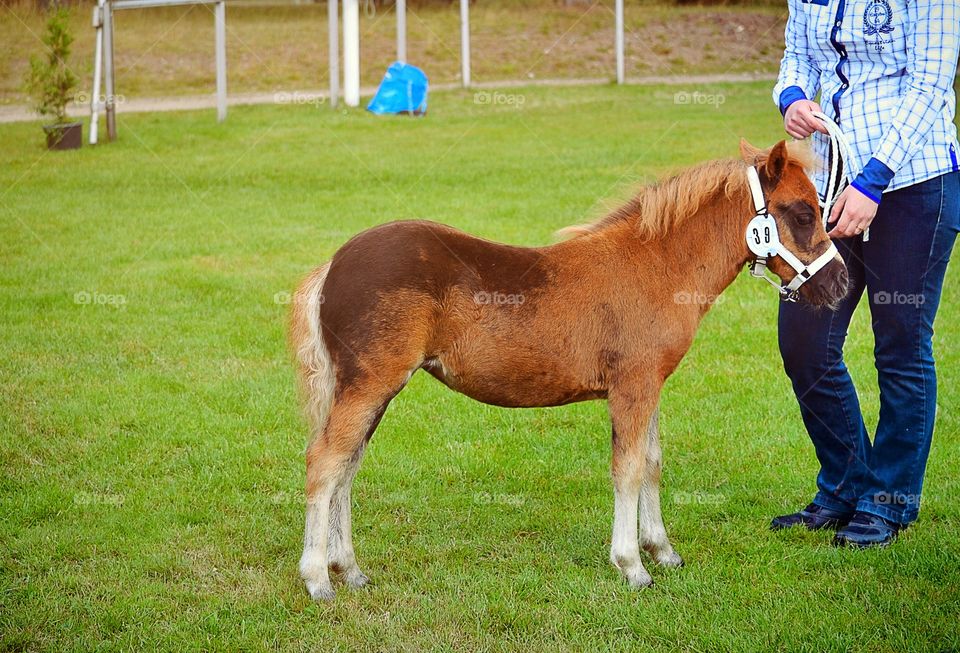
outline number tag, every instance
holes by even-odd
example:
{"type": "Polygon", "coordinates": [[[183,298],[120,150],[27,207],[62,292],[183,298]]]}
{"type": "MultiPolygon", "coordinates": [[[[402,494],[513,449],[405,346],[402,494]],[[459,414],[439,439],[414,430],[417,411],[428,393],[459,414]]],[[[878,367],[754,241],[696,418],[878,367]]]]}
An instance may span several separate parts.
{"type": "Polygon", "coordinates": [[[746,241],[749,249],[756,257],[770,257],[776,255],[780,243],[775,219],[769,214],[755,216],[748,224],[746,231],[746,241]]]}

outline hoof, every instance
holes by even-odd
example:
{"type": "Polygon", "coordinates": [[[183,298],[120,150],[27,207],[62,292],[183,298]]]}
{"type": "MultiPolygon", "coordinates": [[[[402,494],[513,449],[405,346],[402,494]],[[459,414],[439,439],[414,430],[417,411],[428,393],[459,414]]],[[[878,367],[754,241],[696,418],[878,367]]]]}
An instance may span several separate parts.
{"type": "Polygon", "coordinates": [[[653,580],[649,573],[642,569],[625,574],[625,577],[631,588],[640,589],[651,587],[653,586],[653,580]]]}
{"type": "Polygon", "coordinates": [[[638,588],[650,587],[653,583],[653,579],[644,567],[638,556],[634,555],[628,556],[617,555],[612,553],[610,559],[613,564],[623,575],[631,587],[638,588]]]}
{"type": "Polygon", "coordinates": [[[358,569],[354,569],[346,574],[344,579],[347,585],[353,588],[361,588],[367,585],[370,581],[368,576],[358,569]]]}
{"type": "Polygon", "coordinates": [[[330,582],[324,558],[312,551],[306,551],[302,557],[299,564],[300,577],[304,580],[308,592],[314,601],[328,601],[334,599],[335,593],[330,582]]]}
{"type": "Polygon", "coordinates": [[[332,601],[335,597],[335,592],[329,583],[326,584],[307,582],[306,585],[312,600],[319,602],[323,602],[332,601]]]}
{"type": "Polygon", "coordinates": [[[672,568],[678,568],[684,566],[684,562],[681,556],[679,556],[675,551],[670,551],[669,553],[656,555],[654,557],[655,561],[662,566],[672,568]]]}

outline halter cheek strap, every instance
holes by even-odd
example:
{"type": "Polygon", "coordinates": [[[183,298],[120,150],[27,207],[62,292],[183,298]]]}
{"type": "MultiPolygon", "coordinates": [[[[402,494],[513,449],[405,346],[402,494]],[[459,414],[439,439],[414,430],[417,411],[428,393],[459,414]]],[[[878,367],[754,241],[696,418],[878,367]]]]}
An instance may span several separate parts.
{"type": "Polygon", "coordinates": [[[749,225],[746,236],[750,250],[757,256],[750,265],[750,272],[752,276],[765,280],[776,288],[784,300],[794,302],[798,300],[800,287],[826,266],[838,253],[836,246],[831,242],[827,250],[809,264],[805,264],[784,246],[778,236],[775,222],[770,216],[756,167],[751,166],[746,171],[756,213],[752,226],[755,221],[769,230],[763,242],[751,242],[751,229],[749,225]],[[788,284],[779,284],[773,279],[766,275],[767,262],[770,256],[779,256],[797,273],[788,284]]]}

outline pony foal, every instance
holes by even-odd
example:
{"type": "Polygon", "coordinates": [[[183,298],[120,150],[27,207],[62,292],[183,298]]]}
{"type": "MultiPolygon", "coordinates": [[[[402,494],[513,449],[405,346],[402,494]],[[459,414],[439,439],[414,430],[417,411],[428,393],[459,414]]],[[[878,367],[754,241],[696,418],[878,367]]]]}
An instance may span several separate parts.
{"type": "MultiPolygon", "coordinates": [[[[682,565],[662,524],[659,495],[661,460],[657,409],[661,388],[689,348],[700,320],[713,302],[752,258],[744,233],[756,213],[748,184],[747,166],[754,166],[783,246],[804,264],[826,258],[831,244],[820,221],[816,193],[805,172],[802,159],[782,142],[763,152],[742,141],[742,159],[706,163],[641,192],[623,207],[591,225],[573,228],[575,237],[548,247],[523,248],[482,240],[442,225],[424,221],[395,222],[369,229],[350,240],[300,285],[295,298],[290,332],[312,434],[306,453],[306,526],[300,572],[313,599],[333,598],[330,569],[342,573],[347,584],[358,588],[369,580],[357,565],[351,534],[351,486],[366,447],[388,405],[418,369],[425,370],[447,386],[481,402],[508,407],[554,406],[590,399],[607,399],[612,426],[613,532],[609,559],[634,587],[652,583],[640,557],[641,546],[659,565],[682,565]]],[[[846,269],[838,255],[798,290],[805,300],[820,305],[834,304],[846,293],[846,269]]],[[[776,256],[769,261],[770,269],[787,283],[796,272],[776,256]]]]}

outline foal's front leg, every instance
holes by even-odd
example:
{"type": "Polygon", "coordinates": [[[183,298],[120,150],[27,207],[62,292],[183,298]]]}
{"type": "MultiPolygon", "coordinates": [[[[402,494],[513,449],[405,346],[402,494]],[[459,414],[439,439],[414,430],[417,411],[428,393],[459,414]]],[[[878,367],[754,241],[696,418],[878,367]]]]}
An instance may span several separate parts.
{"type": "Polygon", "coordinates": [[[683,560],[674,550],[668,538],[662,521],[659,488],[662,464],[659,427],[659,407],[657,407],[650,418],[646,434],[647,440],[646,465],[641,486],[639,518],[639,543],[653,558],[660,566],[677,567],[683,565],[683,560]]]}
{"type": "Polygon", "coordinates": [[[656,406],[657,399],[654,392],[640,389],[629,388],[625,390],[612,390],[609,394],[609,408],[612,424],[612,475],[614,490],[614,516],[610,558],[613,565],[617,567],[632,587],[645,587],[652,584],[652,578],[642,564],[638,538],[638,508],[646,463],[648,446],[647,427],[656,406]]]}

